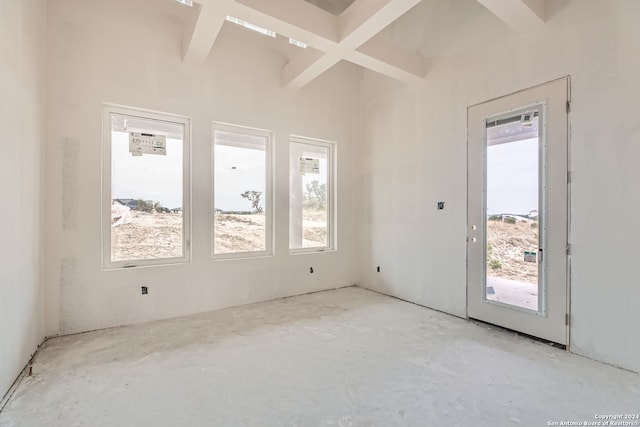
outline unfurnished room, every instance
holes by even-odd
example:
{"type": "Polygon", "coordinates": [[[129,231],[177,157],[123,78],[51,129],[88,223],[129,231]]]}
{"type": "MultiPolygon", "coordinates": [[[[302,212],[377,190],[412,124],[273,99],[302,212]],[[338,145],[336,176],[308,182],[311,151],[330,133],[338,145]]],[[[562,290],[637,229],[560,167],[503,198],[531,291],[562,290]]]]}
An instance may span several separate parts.
{"type": "Polygon", "coordinates": [[[637,269],[640,160],[640,0],[0,0],[0,294],[0,426],[640,426],[640,282],[637,269]]]}

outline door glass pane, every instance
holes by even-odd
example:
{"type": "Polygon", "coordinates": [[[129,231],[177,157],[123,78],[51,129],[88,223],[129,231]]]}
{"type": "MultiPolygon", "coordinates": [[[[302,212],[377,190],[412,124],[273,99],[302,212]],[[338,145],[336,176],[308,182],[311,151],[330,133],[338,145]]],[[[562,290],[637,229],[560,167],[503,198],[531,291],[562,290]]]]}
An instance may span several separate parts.
{"type": "Polygon", "coordinates": [[[487,122],[486,179],[486,247],[485,255],[486,265],[485,299],[536,311],[539,311],[539,296],[541,287],[540,272],[540,257],[539,184],[539,155],[538,120],[537,113],[532,111],[510,117],[487,122]]]}

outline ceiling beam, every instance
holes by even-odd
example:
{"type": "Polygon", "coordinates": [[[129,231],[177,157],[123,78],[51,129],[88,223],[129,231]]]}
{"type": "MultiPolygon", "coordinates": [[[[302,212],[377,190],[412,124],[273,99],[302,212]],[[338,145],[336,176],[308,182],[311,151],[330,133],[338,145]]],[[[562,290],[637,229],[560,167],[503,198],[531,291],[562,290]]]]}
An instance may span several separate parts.
{"type": "Polygon", "coordinates": [[[325,54],[314,59],[309,55],[301,53],[299,58],[294,58],[283,70],[283,83],[284,87],[300,88],[308,83],[343,59],[374,70],[404,82],[414,82],[424,77],[424,69],[421,57],[416,54],[404,52],[394,55],[390,46],[381,47],[379,43],[373,43],[361,51],[357,50],[381,31],[421,1],[422,0],[357,0],[337,18],[340,38],[338,42],[324,48],[325,54]],[[395,63],[400,57],[404,63],[395,63]]]}
{"type": "Polygon", "coordinates": [[[376,71],[404,82],[420,81],[424,76],[423,59],[416,53],[407,52],[375,40],[374,36],[422,0],[357,0],[339,17],[301,0],[199,0],[197,19],[185,36],[184,61],[202,63],[206,60],[228,14],[229,15],[298,40],[314,48],[304,50],[282,68],[282,83],[284,87],[301,88],[343,59],[376,71]]]}
{"type": "Polygon", "coordinates": [[[417,83],[423,80],[427,72],[424,58],[417,54],[391,45],[380,39],[374,38],[356,50],[352,51],[345,59],[354,63],[405,83],[417,83]]]}
{"type": "Polygon", "coordinates": [[[420,2],[422,0],[357,0],[351,4],[339,18],[340,22],[340,44],[351,49],[357,49],[420,2]]]}
{"type": "Polygon", "coordinates": [[[225,21],[229,7],[233,4],[235,0],[218,0],[216,5],[212,5],[211,0],[204,0],[200,3],[194,3],[194,7],[197,8],[198,15],[192,26],[188,28],[184,38],[183,47],[183,61],[191,63],[204,63],[208,57],[212,47],[225,21]]]}
{"type": "Polygon", "coordinates": [[[343,59],[342,55],[321,52],[316,50],[305,49],[305,51],[301,53],[283,67],[282,72],[282,86],[289,88],[298,89],[303,87],[329,69],[343,59]]]}
{"type": "Polygon", "coordinates": [[[547,20],[546,11],[546,0],[476,0],[480,3],[515,31],[526,31],[538,28],[544,24],[547,20]]]}

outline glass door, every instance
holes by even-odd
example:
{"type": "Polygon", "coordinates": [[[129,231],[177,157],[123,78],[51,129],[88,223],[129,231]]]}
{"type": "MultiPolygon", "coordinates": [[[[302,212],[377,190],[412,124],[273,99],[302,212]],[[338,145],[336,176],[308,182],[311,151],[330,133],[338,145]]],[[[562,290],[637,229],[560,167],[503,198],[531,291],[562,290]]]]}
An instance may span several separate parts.
{"type": "Polygon", "coordinates": [[[485,127],[486,173],[485,201],[486,219],[485,284],[484,288],[486,300],[536,312],[545,307],[541,299],[544,294],[544,263],[542,258],[543,248],[539,212],[544,211],[540,206],[544,201],[544,187],[540,181],[543,176],[540,172],[544,145],[540,144],[539,131],[541,108],[538,106],[517,112],[512,112],[507,115],[487,118],[485,127]]]}
{"type": "Polygon", "coordinates": [[[568,258],[566,249],[568,240],[568,186],[567,177],[568,143],[567,108],[569,80],[565,78],[471,107],[468,111],[468,189],[467,304],[469,317],[481,320],[562,344],[568,343],[568,258]]]}

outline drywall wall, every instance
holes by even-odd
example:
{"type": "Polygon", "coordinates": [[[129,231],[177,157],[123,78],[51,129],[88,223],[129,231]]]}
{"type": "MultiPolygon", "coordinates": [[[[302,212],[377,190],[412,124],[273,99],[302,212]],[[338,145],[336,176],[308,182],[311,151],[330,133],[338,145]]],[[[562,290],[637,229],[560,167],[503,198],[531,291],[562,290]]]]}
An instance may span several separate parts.
{"type": "Polygon", "coordinates": [[[434,0],[424,2],[415,10],[395,23],[384,36],[419,50],[431,62],[430,70],[422,85],[397,87],[394,82],[365,71],[363,151],[363,164],[359,180],[363,203],[361,277],[364,286],[460,316],[466,315],[466,110],[468,106],[560,77],[572,75],[571,150],[572,193],[571,202],[571,350],[575,353],[640,372],[640,330],[637,317],[640,293],[634,259],[637,245],[634,238],[640,195],[635,188],[640,179],[639,156],[640,122],[637,117],[637,100],[640,95],[640,58],[638,54],[640,3],[635,1],[581,0],[548,2],[548,21],[542,30],[517,34],[476,2],[453,2],[434,0]],[[436,210],[438,200],[446,203],[444,211],[436,210]],[[374,272],[379,264],[382,273],[374,272]]]}
{"type": "Polygon", "coordinates": [[[41,160],[43,149],[43,84],[45,1],[41,0],[26,0],[17,2],[1,0],[0,7],[0,172],[2,208],[0,212],[0,308],[0,400],[44,338],[43,308],[43,292],[40,273],[41,251],[41,202],[41,160]]]}
{"type": "Polygon", "coordinates": [[[354,253],[356,241],[354,186],[360,128],[360,69],[343,62],[301,91],[280,89],[280,70],[292,48],[286,40],[274,40],[231,24],[225,24],[208,61],[200,66],[182,62],[182,35],[194,11],[173,1],[129,0],[97,1],[51,0],[48,7],[48,90],[46,215],[46,318],[47,334],[63,334],[170,317],[348,285],[355,283],[354,253]],[[101,262],[101,179],[102,109],[105,102],[189,116],[192,121],[192,262],[178,265],[102,271],[101,262]],[[211,121],[223,122],[271,130],[275,135],[275,256],[225,261],[211,259],[211,148],[212,140],[211,121]],[[288,243],[288,140],[290,133],[337,142],[338,177],[337,251],[289,256],[288,243]],[[150,294],[142,296],[140,286],[148,286],[150,294]]]}

